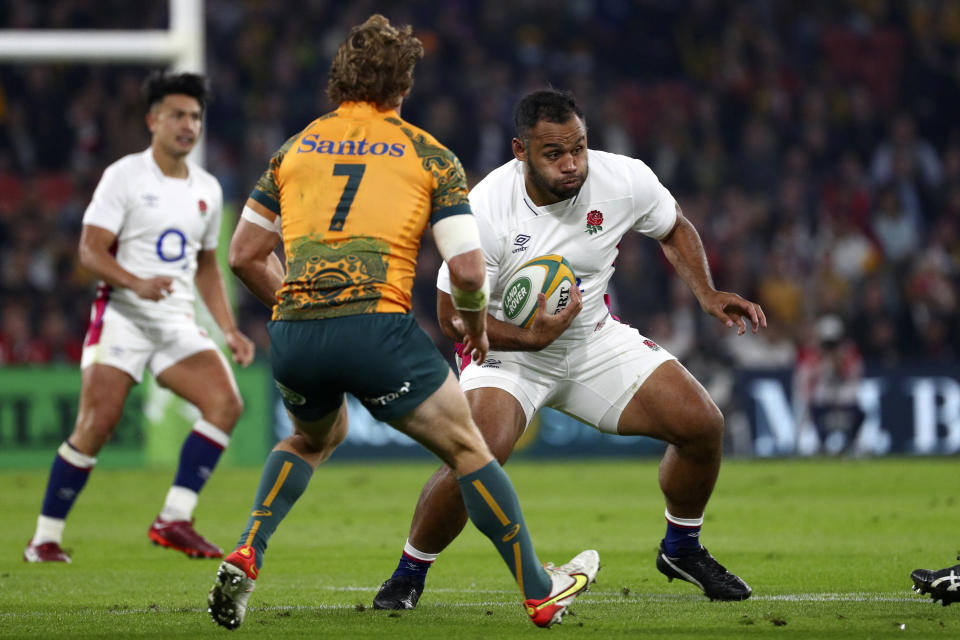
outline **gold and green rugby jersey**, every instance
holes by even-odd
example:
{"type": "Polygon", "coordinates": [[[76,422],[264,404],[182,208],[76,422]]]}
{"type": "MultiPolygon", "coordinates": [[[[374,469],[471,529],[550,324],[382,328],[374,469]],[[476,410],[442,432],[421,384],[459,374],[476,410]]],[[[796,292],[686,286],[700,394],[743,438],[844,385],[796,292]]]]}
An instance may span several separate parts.
{"type": "Polygon", "coordinates": [[[427,226],[447,216],[470,213],[464,171],[457,157],[428,133],[400,119],[394,110],[380,111],[371,103],[345,102],[335,111],[320,117],[285,143],[274,155],[250,197],[280,217],[287,271],[273,313],[273,320],[300,320],[370,313],[407,313],[411,307],[411,295],[420,240],[427,226]]]}

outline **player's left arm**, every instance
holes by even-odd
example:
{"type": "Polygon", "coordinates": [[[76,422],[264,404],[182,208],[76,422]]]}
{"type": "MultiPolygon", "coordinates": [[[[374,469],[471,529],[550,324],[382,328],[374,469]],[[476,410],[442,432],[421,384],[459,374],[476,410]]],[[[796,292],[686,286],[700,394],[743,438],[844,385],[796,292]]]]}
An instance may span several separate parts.
{"type": "Polygon", "coordinates": [[[231,350],[234,361],[244,367],[252,362],[254,355],[254,343],[238,329],[235,319],[229,304],[222,275],[217,262],[216,250],[209,250],[199,250],[197,258],[197,269],[195,281],[198,292],[224,336],[226,344],[231,350]]]}
{"type": "Polygon", "coordinates": [[[739,336],[746,332],[745,318],[749,319],[753,333],[757,333],[758,329],[767,325],[765,316],[759,304],[745,299],[735,293],[720,291],[715,288],[705,252],[699,234],[689,220],[684,217],[678,204],[676,207],[677,218],[673,229],[659,241],[664,254],[695,295],[704,311],[724,322],[729,328],[737,324],[739,336]]]}

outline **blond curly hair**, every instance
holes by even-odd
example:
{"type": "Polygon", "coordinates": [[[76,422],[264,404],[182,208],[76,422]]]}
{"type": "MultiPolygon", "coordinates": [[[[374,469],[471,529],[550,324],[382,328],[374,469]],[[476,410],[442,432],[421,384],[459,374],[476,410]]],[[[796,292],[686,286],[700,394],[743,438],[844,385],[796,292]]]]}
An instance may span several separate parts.
{"type": "Polygon", "coordinates": [[[412,29],[409,25],[398,28],[391,25],[388,19],[379,14],[374,14],[363,23],[353,28],[333,59],[328,80],[327,95],[334,105],[349,101],[373,102],[382,108],[398,106],[401,98],[413,86],[413,69],[424,53],[421,41],[412,34],[412,29]]]}

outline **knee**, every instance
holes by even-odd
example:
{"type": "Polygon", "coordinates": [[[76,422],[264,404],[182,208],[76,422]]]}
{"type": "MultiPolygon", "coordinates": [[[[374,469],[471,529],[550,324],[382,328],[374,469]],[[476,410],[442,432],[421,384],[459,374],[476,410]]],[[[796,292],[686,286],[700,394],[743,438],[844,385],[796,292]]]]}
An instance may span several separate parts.
{"type": "Polygon", "coordinates": [[[87,455],[96,455],[101,447],[111,438],[122,415],[122,409],[108,408],[98,408],[87,408],[78,414],[71,442],[87,455]]]}
{"type": "Polygon", "coordinates": [[[487,442],[489,448],[493,455],[501,465],[505,464],[513,450],[514,442],[503,439],[494,442],[487,442]]]}
{"type": "Polygon", "coordinates": [[[244,407],[242,399],[236,391],[231,389],[229,392],[225,392],[211,396],[207,403],[201,409],[204,419],[216,425],[227,433],[231,432],[242,414],[244,407]]]}
{"type": "Polygon", "coordinates": [[[704,422],[706,431],[710,434],[710,436],[718,441],[722,441],[725,424],[725,420],[722,413],[715,403],[711,401],[705,412],[704,422]]]}
{"type": "Polygon", "coordinates": [[[680,435],[678,445],[682,447],[686,446],[704,449],[721,449],[724,427],[724,418],[722,413],[713,401],[707,398],[690,412],[685,421],[685,427],[680,435]]]}
{"type": "Polygon", "coordinates": [[[346,439],[348,422],[342,419],[323,435],[312,433],[302,430],[297,430],[293,438],[299,439],[301,449],[306,453],[318,464],[327,460],[334,451],[346,439]]]}
{"type": "Polygon", "coordinates": [[[229,420],[231,427],[240,419],[244,409],[243,401],[239,393],[233,391],[224,401],[223,410],[225,415],[225,419],[229,420]]]}

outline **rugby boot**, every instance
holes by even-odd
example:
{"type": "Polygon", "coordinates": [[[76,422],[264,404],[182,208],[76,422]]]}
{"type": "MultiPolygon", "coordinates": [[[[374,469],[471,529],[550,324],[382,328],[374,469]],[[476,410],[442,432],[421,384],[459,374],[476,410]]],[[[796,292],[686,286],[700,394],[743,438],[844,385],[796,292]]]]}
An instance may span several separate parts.
{"type": "Polygon", "coordinates": [[[954,602],[960,602],[960,564],[937,571],[924,569],[915,570],[910,574],[914,584],[913,590],[921,594],[930,594],[934,602],[939,601],[944,607],[954,602]]]}
{"type": "Polygon", "coordinates": [[[219,547],[205,539],[193,527],[193,520],[171,521],[164,521],[158,516],[149,529],[148,535],[153,544],[180,551],[193,558],[223,558],[223,552],[219,547]]]}
{"type": "Polygon", "coordinates": [[[563,616],[567,613],[569,605],[595,581],[599,566],[599,554],[593,550],[587,550],[580,553],[567,563],[558,567],[554,567],[548,564],[545,568],[551,579],[552,586],[550,593],[542,599],[528,599],[523,603],[531,620],[536,626],[545,628],[560,622],[563,616]]]}
{"type": "Polygon", "coordinates": [[[423,592],[425,582],[423,578],[411,576],[399,576],[389,578],[380,587],[373,601],[373,609],[390,610],[411,609],[415,608],[419,599],[423,592]]]}
{"type": "Polygon", "coordinates": [[[714,559],[704,547],[694,552],[677,556],[667,556],[662,540],[656,560],[657,569],[671,581],[675,578],[689,582],[701,588],[706,596],[712,600],[734,601],[747,599],[753,591],[745,582],[714,559]]]}
{"type": "Polygon", "coordinates": [[[248,600],[254,588],[258,572],[255,561],[256,551],[252,546],[244,545],[235,550],[225,558],[218,569],[214,585],[208,594],[208,612],[214,622],[230,630],[238,628],[242,623],[246,612],[248,600]]]}
{"type": "Polygon", "coordinates": [[[71,563],[72,561],[69,555],[55,542],[47,542],[35,545],[31,539],[23,553],[24,562],[35,563],[60,562],[71,563]]]}

